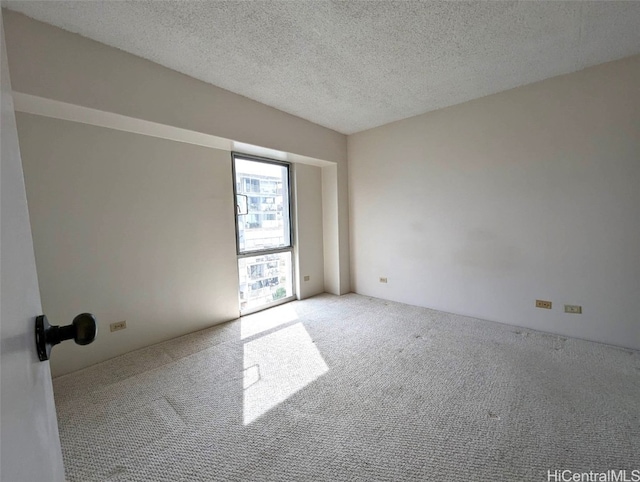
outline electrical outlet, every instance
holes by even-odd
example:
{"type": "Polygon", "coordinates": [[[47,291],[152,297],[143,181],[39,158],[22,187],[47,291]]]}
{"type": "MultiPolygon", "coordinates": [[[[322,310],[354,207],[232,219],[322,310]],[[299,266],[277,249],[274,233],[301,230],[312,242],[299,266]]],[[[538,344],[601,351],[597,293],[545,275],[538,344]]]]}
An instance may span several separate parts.
{"type": "Polygon", "coordinates": [[[552,302],[550,301],[540,300],[536,300],[536,307],[538,308],[551,309],[552,307],[552,302]]]}
{"type": "Polygon", "coordinates": [[[304,276],[304,280],[305,282],[310,280],[310,276],[304,276]]]}
{"type": "Polygon", "coordinates": [[[380,283],[387,283],[388,281],[387,277],[380,277],[379,280],[380,283]]]}
{"type": "Polygon", "coordinates": [[[126,329],[126,320],[123,320],[123,321],[112,323],[110,325],[110,331],[113,332],[121,330],[126,329]]]}
{"type": "Polygon", "coordinates": [[[564,305],[564,309],[565,313],[580,314],[582,313],[582,307],[578,305],[564,305]]]}

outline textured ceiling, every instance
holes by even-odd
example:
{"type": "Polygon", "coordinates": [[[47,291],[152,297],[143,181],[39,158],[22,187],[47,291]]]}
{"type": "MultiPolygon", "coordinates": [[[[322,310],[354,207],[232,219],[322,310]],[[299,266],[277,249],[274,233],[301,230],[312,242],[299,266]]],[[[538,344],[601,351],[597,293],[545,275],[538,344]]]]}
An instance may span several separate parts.
{"type": "Polygon", "coordinates": [[[640,2],[602,1],[598,2],[524,1],[492,2],[334,1],[248,2],[233,1],[12,1],[4,2],[10,9],[104,43],[338,131],[348,134],[586,67],[640,53],[640,2]]]}

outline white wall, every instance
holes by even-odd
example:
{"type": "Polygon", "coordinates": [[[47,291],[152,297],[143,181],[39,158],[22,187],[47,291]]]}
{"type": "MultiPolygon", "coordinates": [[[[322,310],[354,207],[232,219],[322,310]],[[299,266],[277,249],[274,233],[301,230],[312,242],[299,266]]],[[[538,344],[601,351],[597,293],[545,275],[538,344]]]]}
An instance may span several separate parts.
{"type": "Polygon", "coordinates": [[[298,259],[296,266],[296,273],[297,291],[299,299],[307,298],[324,292],[323,222],[322,183],[321,168],[302,164],[294,165],[296,202],[295,217],[296,240],[298,259]],[[305,276],[309,277],[308,281],[303,280],[305,276]]]}
{"type": "Polygon", "coordinates": [[[6,56],[2,18],[0,13],[1,82],[0,153],[0,207],[1,228],[0,245],[1,302],[0,315],[0,443],[1,447],[0,480],[16,482],[42,480],[57,482],[64,480],[64,470],[54,403],[49,362],[39,362],[36,352],[34,332],[36,316],[42,314],[27,203],[6,56]]]}
{"type": "Polygon", "coordinates": [[[135,349],[238,317],[237,276],[231,160],[228,152],[71,122],[19,113],[17,117],[43,307],[52,324],[68,324],[78,312],[94,312],[99,322],[99,335],[92,345],[83,347],[67,342],[54,348],[51,364],[54,375],[60,375],[135,349]],[[110,333],[109,324],[121,320],[127,320],[127,330],[110,333]]]}
{"type": "Polygon", "coordinates": [[[640,56],[635,56],[373,129],[349,137],[349,193],[350,199],[352,288],[359,293],[517,325],[640,349],[640,215],[640,56]],[[583,315],[563,314],[563,304],[583,305],[583,315]],[[535,309],[535,298],[553,301],[553,310],[535,309]],[[388,277],[388,284],[379,283],[380,276],[388,277]]]}

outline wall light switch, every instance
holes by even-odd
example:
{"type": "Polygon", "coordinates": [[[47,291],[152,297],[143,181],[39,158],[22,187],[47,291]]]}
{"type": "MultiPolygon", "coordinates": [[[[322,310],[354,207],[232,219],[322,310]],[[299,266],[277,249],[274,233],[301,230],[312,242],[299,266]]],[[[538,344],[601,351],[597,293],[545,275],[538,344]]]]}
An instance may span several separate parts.
{"type": "Polygon", "coordinates": [[[379,279],[380,283],[387,283],[388,281],[387,277],[380,277],[379,279]]]}

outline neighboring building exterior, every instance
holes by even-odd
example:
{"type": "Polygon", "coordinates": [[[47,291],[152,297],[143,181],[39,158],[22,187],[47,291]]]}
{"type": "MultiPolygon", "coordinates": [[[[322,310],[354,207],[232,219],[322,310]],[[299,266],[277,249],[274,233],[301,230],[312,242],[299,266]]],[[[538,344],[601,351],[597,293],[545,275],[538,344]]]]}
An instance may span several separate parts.
{"type": "MultiPolygon", "coordinates": [[[[289,229],[283,229],[290,212],[283,193],[282,178],[251,173],[237,172],[236,193],[246,199],[246,214],[238,216],[239,243],[242,251],[250,251],[288,245],[289,241],[286,237],[289,229]]],[[[267,254],[261,253],[254,257],[239,258],[240,296],[241,310],[249,309],[253,306],[262,305],[293,294],[291,287],[291,258],[290,253],[267,254]]]]}

